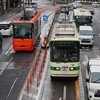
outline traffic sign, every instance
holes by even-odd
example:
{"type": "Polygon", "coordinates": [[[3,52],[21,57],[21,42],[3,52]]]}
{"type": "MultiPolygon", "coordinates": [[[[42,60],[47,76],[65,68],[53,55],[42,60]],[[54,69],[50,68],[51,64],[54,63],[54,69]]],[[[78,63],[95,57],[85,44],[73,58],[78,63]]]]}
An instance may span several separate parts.
{"type": "Polygon", "coordinates": [[[48,16],[47,15],[43,15],[43,20],[44,22],[48,22],[48,16]]]}

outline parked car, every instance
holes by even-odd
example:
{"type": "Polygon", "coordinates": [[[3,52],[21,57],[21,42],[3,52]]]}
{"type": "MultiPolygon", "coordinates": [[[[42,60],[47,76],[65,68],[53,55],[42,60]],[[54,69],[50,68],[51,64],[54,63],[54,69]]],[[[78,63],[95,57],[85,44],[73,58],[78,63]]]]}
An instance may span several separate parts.
{"type": "Polygon", "coordinates": [[[93,16],[94,14],[94,8],[91,6],[87,8],[90,12],[93,16]]]}
{"type": "Polygon", "coordinates": [[[0,31],[3,37],[4,36],[11,36],[13,34],[12,23],[11,21],[2,21],[4,22],[0,22],[0,31]]]}

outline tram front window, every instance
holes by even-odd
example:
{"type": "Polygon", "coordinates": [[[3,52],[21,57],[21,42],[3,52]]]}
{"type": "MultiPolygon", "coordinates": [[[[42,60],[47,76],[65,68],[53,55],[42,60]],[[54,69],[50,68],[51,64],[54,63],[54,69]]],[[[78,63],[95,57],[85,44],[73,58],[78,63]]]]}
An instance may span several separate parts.
{"type": "Polygon", "coordinates": [[[32,28],[31,30],[31,24],[15,24],[14,27],[14,38],[32,38],[31,32],[32,28]]]}
{"type": "Polygon", "coordinates": [[[52,49],[52,57],[53,61],[62,62],[73,62],[78,61],[78,54],[79,56],[78,51],[75,47],[72,48],[58,48],[52,49]]]}

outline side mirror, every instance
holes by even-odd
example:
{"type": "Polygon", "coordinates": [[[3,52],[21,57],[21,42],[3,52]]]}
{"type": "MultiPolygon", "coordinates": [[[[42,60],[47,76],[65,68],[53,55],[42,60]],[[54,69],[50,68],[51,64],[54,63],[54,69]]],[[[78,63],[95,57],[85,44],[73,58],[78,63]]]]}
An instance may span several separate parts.
{"type": "Polygon", "coordinates": [[[89,80],[90,79],[86,78],[86,82],[89,82],[89,80]]]}

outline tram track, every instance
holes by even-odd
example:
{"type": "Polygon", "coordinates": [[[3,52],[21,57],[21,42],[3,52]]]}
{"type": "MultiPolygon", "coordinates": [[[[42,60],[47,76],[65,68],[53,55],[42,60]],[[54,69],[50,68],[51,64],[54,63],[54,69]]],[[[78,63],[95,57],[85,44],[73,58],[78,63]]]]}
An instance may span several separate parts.
{"type": "Polygon", "coordinates": [[[78,88],[78,83],[77,85],[78,80],[68,80],[64,79],[62,80],[56,79],[58,80],[53,80],[52,83],[52,89],[53,87],[52,92],[52,100],[79,100],[78,96],[79,97],[78,91],[79,92],[77,89],[78,89],[77,86],[78,88]]]}

